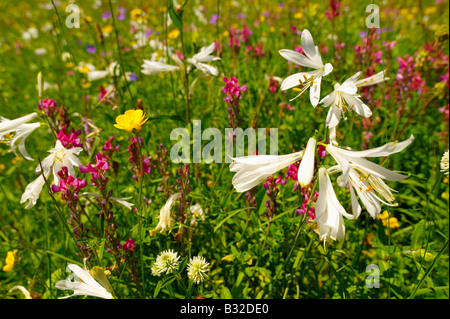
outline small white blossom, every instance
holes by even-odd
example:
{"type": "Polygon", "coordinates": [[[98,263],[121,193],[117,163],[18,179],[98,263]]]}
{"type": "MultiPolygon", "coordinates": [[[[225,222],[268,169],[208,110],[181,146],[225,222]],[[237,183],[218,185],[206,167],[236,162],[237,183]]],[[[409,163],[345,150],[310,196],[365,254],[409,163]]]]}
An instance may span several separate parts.
{"type": "Polygon", "coordinates": [[[209,271],[209,264],[204,257],[200,256],[199,256],[192,257],[187,266],[188,278],[196,284],[197,284],[204,281],[204,280],[209,276],[205,273],[209,271]]]}
{"type": "Polygon", "coordinates": [[[159,276],[163,273],[168,274],[172,273],[175,271],[177,271],[180,264],[178,253],[177,253],[172,250],[165,250],[158,255],[155,262],[151,267],[152,273],[155,276],[159,276]]]}

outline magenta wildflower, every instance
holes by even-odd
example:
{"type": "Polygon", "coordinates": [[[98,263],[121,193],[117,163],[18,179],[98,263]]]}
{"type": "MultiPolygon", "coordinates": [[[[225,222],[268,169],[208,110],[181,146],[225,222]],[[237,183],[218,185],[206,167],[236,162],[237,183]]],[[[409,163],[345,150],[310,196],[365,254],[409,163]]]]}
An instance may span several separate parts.
{"type": "Polygon", "coordinates": [[[222,89],[222,93],[225,94],[224,101],[228,103],[229,105],[228,109],[229,125],[230,128],[236,128],[240,122],[238,118],[239,110],[239,102],[241,98],[241,93],[247,91],[247,85],[240,86],[240,85],[235,77],[230,77],[229,81],[227,77],[224,77],[225,86],[222,89]]]}
{"type": "Polygon", "coordinates": [[[341,12],[339,8],[340,6],[340,1],[338,0],[330,0],[329,5],[330,9],[325,11],[325,13],[327,17],[330,21],[334,22],[335,18],[337,18],[340,14],[341,12]]]}

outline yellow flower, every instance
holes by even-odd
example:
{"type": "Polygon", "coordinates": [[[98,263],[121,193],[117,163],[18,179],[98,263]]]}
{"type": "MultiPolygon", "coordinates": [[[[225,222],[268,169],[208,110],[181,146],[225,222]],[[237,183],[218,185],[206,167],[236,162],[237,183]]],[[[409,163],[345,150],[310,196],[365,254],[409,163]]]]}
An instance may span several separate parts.
{"type": "Polygon", "coordinates": [[[6,264],[3,266],[2,270],[5,272],[11,271],[13,269],[16,259],[16,255],[17,249],[16,249],[12,251],[8,251],[7,254],[5,261],[6,264]]]}
{"type": "Polygon", "coordinates": [[[143,17],[143,11],[140,9],[136,8],[132,10],[131,9],[130,15],[131,19],[138,22],[142,21],[143,17]]]}
{"type": "Polygon", "coordinates": [[[86,81],[86,79],[82,79],[81,82],[81,86],[83,89],[87,89],[93,84],[91,83],[86,81]]]}
{"type": "Polygon", "coordinates": [[[142,110],[138,109],[139,110],[127,110],[124,114],[117,116],[116,121],[117,124],[113,124],[116,128],[125,130],[129,132],[133,131],[133,129],[140,130],[142,125],[146,122],[148,118],[144,119],[145,115],[142,110]]]}
{"type": "Polygon", "coordinates": [[[383,226],[391,228],[391,229],[400,227],[400,225],[397,218],[389,216],[389,212],[387,210],[380,214],[378,218],[379,219],[381,219],[383,226]]]}
{"type": "Polygon", "coordinates": [[[179,29],[175,29],[171,31],[167,34],[167,37],[170,39],[176,39],[179,35],[180,33],[179,29]]]}
{"type": "Polygon", "coordinates": [[[113,26],[111,25],[107,25],[101,28],[102,33],[106,34],[110,34],[113,30],[113,26]]]}

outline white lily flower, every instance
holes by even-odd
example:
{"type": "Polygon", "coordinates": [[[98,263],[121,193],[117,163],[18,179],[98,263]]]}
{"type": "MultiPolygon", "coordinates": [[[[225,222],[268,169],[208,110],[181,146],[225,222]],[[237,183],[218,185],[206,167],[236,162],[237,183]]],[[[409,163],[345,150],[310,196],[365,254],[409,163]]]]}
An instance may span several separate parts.
{"type": "Polygon", "coordinates": [[[164,72],[168,72],[176,70],[180,69],[179,68],[178,66],[171,65],[158,61],[156,61],[144,60],[144,62],[141,66],[142,68],[141,72],[144,74],[148,75],[152,75],[164,72]]]}
{"type": "Polygon", "coordinates": [[[366,86],[378,83],[385,80],[383,71],[369,78],[358,80],[362,72],[358,72],[354,75],[343,82],[342,84],[336,83],[334,87],[334,91],[323,98],[319,103],[323,103],[323,107],[330,107],[325,124],[330,128],[335,128],[338,124],[343,113],[348,110],[353,110],[358,114],[364,117],[369,117],[373,114],[369,107],[360,99],[360,95],[357,92],[358,87],[366,86]]]}
{"type": "Polygon", "coordinates": [[[28,160],[33,160],[26,151],[25,146],[25,142],[27,137],[36,129],[40,127],[40,123],[26,123],[33,119],[38,115],[35,112],[28,115],[12,120],[10,120],[0,116],[0,142],[8,140],[11,148],[11,149],[17,157],[18,155],[16,148],[16,143],[20,140],[19,146],[19,150],[22,155],[28,160]],[[14,136],[10,138],[7,136],[13,132],[15,132],[14,136]]]}
{"type": "Polygon", "coordinates": [[[317,223],[320,239],[324,241],[324,245],[329,238],[342,242],[345,236],[345,231],[344,216],[350,219],[358,217],[347,213],[338,200],[335,193],[327,171],[323,166],[319,170],[319,196],[318,196],[315,208],[315,212],[316,218],[312,221],[317,223]]]}
{"type": "Polygon", "coordinates": [[[314,165],[316,146],[316,140],[313,138],[309,138],[302,160],[299,166],[297,177],[298,177],[298,181],[301,187],[304,187],[310,184],[312,180],[314,172],[314,165]]]}
{"type": "Polygon", "coordinates": [[[220,57],[214,56],[211,55],[215,48],[215,43],[211,43],[208,47],[202,47],[199,52],[192,57],[187,59],[187,62],[192,63],[188,70],[188,73],[193,65],[198,69],[204,73],[214,75],[212,76],[216,76],[220,73],[216,67],[206,64],[206,63],[218,60],[220,60],[220,57]]]}
{"type": "Polygon", "coordinates": [[[68,172],[71,176],[76,176],[74,167],[77,167],[81,165],[80,160],[76,157],[83,149],[80,147],[75,147],[67,150],[58,139],[53,149],[49,150],[50,154],[41,162],[42,166],[40,165],[37,166],[35,172],[41,175],[27,186],[23,194],[20,202],[21,204],[28,200],[29,202],[25,208],[29,209],[33,207],[38,199],[45,181],[41,172],[45,175],[45,180],[49,178],[51,173],[53,173],[53,184],[59,185],[60,178],[57,173],[61,170],[63,166],[67,166],[68,172]]]}
{"type": "Polygon", "coordinates": [[[361,209],[355,195],[353,188],[355,188],[356,192],[371,216],[375,218],[381,213],[381,203],[391,206],[396,206],[397,204],[393,203],[395,199],[392,194],[391,190],[382,180],[399,181],[408,177],[408,176],[393,172],[379,165],[365,159],[365,157],[374,157],[387,156],[401,151],[414,141],[413,134],[409,139],[402,142],[394,142],[388,143],[380,147],[363,151],[351,151],[329,144],[326,149],[329,154],[336,160],[338,166],[333,168],[336,171],[340,171],[343,173],[337,178],[338,184],[342,187],[349,186],[350,190],[353,212],[355,216],[361,209]]]}
{"type": "Polygon", "coordinates": [[[69,278],[65,280],[58,281],[55,285],[56,288],[63,290],[73,290],[73,294],[68,296],[63,297],[59,297],[59,299],[65,299],[70,297],[79,295],[86,296],[90,296],[97,297],[105,299],[113,299],[113,295],[111,293],[112,289],[103,271],[100,267],[95,267],[92,271],[93,275],[87,270],[82,268],[75,264],[69,264],[67,267],[67,271],[73,271],[74,282],[69,278]],[[100,282],[104,285],[102,285],[93,278],[97,277],[100,282]]]}
{"type": "Polygon", "coordinates": [[[322,77],[327,75],[333,70],[333,66],[329,63],[323,64],[321,56],[318,48],[315,44],[309,30],[305,29],[301,35],[301,45],[305,55],[295,51],[286,49],[279,50],[280,55],[289,61],[298,65],[314,69],[314,71],[296,73],[284,79],[281,85],[281,90],[284,91],[293,88],[301,92],[297,96],[290,100],[291,101],[297,98],[309,88],[311,87],[310,92],[310,99],[311,103],[314,107],[318,105],[320,98],[320,90],[322,77]],[[301,88],[294,88],[298,86],[301,88]]]}
{"type": "Polygon", "coordinates": [[[230,171],[237,173],[233,177],[232,182],[237,192],[244,192],[249,190],[266,180],[269,176],[286,167],[302,159],[304,152],[296,152],[288,155],[256,155],[232,158],[233,161],[230,165],[230,171]]]}
{"type": "Polygon", "coordinates": [[[119,69],[120,65],[116,62],[114,62],[109,65],[108,66],[106,70],[95,70],[95,68],[87,73],[87,77],[88,81],[94,81],[100,79],[102,79],[110,75],[110,76],[114,76],[114,74],[119,77],[120,73],[119,69]]]}
{"type": "Polygon", "coordinates": [[[173,221],[171,217],[171,208],[172,206],[178,198],[180,194],[181,193],[176,193],[172,195],[171,195],[165,204],[161,209],[160,212],[159,221],[155,229],[156,231],[160,230],[163,231],[167,228],[169,228],[173,225],[173,221]]]}

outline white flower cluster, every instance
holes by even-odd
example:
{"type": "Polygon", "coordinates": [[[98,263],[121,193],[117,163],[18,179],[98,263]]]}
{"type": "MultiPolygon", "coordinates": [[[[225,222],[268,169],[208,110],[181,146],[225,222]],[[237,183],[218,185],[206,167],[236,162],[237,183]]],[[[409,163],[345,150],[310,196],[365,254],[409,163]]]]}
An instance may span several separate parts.
{"type": "MultiPolygon", "coordinates": [[[[154,263],[151,268],[153,276],[161,276],[161,274],[170,274],[178,271],[181,262],[179,260],[180,256],[172,250],[165,250],[158,255],[154,263]]],[[[187,273],[188,277],[193,283],[198,284],[203,281],[208,277],[207,273],[209,270],[209,264],[204,257],[200,256],[195,256],[191,258],[187,265],[187,273]]]]}
{"type": "Polygon", "coordinates": [[[330,107],[325,123],[329,130],[329,145],[322,144],[337,164],[329,168],[319,167],[316,171],[315,162],[315,155],[317,151],[317,142],[314,136],[307,141],[306,150],[286,155],[257,155],[235,158],[230,165],[230,170],[237,173],[233,176],[232,182],[237,192],[245,192],[265,181],[269,176],[286,167],[301,160],[297,173],[299,185],[303,187],[311,184],[317,175],[319,194],[315,208],[315,219],[320,237],[324,242],[329,239],[343,241],[345,236],[345,228],[343,216],[349,219],[356,219],[360,214],[362,209],[359,203],[358,198],[373,218],[377,218],[381,211],[381,204],[396,206],[391,190],[384,181],[399,181],[408,177],[389,170],[366,159],[372,157],[383,157],[400,152],[413,142],[414,136],[402,142],[391,142],[377,148],[361,151],[352,151],[345,147],[339,147],[336,138],[336,128],[346,111],[355,111],[359,116],[369,117],[373,114],[370,109],[361,99],[357,92],[360,87],[376,84],[387,80],[383,71],[365,79],[359,79],[361,72],[356,73],[341,84],[335,84],[333,92],[320,99],[320,93],[322,78],[333,71],[333,66],[329,63],[324,64],[318,48],[315,44],[309,31],[304,29],[301,36],[301,46],[303,53],[285,49],[279,51],[280,55],[294,64],[313,69],[313,71],[302,72],[291,75],[284,79],[281,85],[281,91],[292,89],[300,92],[294,99],[310,88],[310,102],[314,108],[321,103],[325,107],[330,107]],[[342,173],[337,179],[338,186],[348,188],[351,198],[352,214],[348,214],[338,200],[329,176],[336,173],[342,173]]]}

